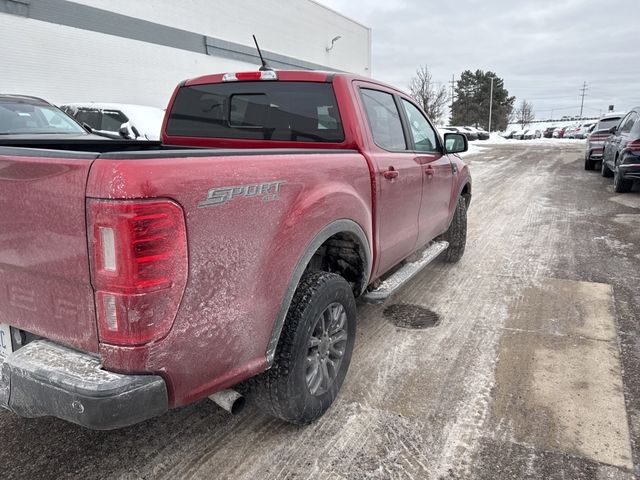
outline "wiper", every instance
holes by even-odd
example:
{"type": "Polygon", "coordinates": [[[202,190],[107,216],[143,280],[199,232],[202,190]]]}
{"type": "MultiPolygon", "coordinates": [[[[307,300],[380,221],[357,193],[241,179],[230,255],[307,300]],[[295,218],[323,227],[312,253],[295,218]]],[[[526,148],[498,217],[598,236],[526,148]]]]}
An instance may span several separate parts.
{"type": "Polygon", "coordinates": [[[103,131],[95,130],[91,130],[91,134],[99,136],[110,139],[119,139],[123,138],[120,135],[110,134],[103,131]]]}

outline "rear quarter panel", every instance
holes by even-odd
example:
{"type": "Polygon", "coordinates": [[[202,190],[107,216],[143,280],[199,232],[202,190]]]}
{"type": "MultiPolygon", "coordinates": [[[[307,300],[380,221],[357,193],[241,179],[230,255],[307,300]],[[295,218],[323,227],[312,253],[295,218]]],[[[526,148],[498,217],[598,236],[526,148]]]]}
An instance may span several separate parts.
{"type": "Polygon", "coordinates": [[[186,218],[189,260],[189,276],[183,299],[172,329],[164,339],[143,347],[130,348],[101,345],[100,353],[107,369],[129,373],[150,372],[162,374],[167,382],[173,406],[185,404],[258,373],[267,367],[266,352],[277,315],[296,264],[315,235],[333,220],[351,219],[361,227],[371,243],[371,186],[367,162],[356,152],[282,155],[249,154],[245,156],[170,158],[119,160],[100,159],[95,162],[90,173],[87,196],[98,198],[137,198],[160,197],[171,198],[183,207],[186,218]],[[211,189],[254,184],[282,181],[277,198],[265,201],[259,196],[238,196],[218,205],[199,207],[211,189]]]}

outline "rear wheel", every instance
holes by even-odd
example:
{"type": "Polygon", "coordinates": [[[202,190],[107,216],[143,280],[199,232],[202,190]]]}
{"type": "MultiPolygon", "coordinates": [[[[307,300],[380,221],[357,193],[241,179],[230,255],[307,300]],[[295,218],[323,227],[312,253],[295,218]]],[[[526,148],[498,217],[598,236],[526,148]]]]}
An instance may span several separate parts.
{"type": "Polygon", "coordinates": [[[604,178],[605,177],[609,178],[613,176],[613,172],[611,170],[607,165],[605,160],[603,158],[601,165],[601,174],[604,178]]]}
{"type": "Polygon", "coordinates": [[[619,166],[616,166],[614,174],[614,191],[618,193],[625,193],[630,191],[633,185],[633,180],[629,179],[625,179],[621,171],[620,170],[619,166]]]}
{"type": "Polygon", "coordinates": [[[462,257],[464,253],[466,245],[467,225],[467,206],[465,197],[459,196],[453,218],[448,230],[437,239],[449,242],[449,247],[442,255],[442,259],[449,263],[454,263],[459,261],[462,257]]]}
{"type": "Polygon", "coordinates": [[[270,369],[253,380],[252,389],[259,407],[268,414],[296,424],[306,424],[320,417],[334,401],[343,382],[350,363],[355,338],[356,322],[356,308],[354,296],[350,286],[345,279],[336,274],[316,271],[306,273],[301,280],[293,297],[275,354],[274,364],[270,369]]]}
{"type": "Polygon", "coordinates": [[[594,161],[587,158],[585,158],[584,169],[587,170],[594,170],[595,164],[595,162],[594,161]]]}

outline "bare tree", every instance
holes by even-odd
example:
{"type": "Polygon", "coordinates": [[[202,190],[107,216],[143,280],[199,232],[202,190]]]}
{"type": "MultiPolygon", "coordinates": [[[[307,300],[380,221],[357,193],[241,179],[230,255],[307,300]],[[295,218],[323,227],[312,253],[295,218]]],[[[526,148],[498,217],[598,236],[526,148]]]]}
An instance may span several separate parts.
{"type": "Polygon", "coordinates": [[[516,122],[521,125],[522,129],[534,120],[535,120],[535,114],[533,108],[533,104],[523,99],[518,107],[515,112],[516,118],[516,122]]]}
{"type": "Polygon", "coordinates": [[[446,110],[448,99],[447,88],[443,85],[438,86],[433,81],[432,76],[426,65],[418,68],[416,72],[416,76],[412,79],[409,88],[410,94],[421,106],[433,122],[437,124],[442,121],[446,110]]]}

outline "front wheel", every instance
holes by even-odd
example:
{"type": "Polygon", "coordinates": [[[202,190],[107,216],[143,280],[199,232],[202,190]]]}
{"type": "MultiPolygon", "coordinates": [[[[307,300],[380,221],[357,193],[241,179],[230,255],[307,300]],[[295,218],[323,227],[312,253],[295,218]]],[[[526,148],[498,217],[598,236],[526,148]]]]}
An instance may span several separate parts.
{"type": "Polygon", "coordinates": [[[353,350],[356,328],[356,303],[351,287],[343,277],[333,273],[316,271],[307,273],[302,277],[292,300],[275,354],[274,364],[270,369],[253,380],[253,391],[259,407],[268,414],[296,424],[307,424],[323,415],[336,398],[348,370],[353,350]]]}
{"type": "Polygon", "coordinates": [[[449,263],[454,263],[459,261],[462,257],[464,253],[466,245],[467,227],[467,205],[464,197],[459,196],[453,218],[448,230],[437,239],[449,242],[449,247],[442,255],[442,259],[449,263]]]}

